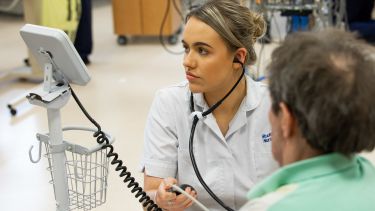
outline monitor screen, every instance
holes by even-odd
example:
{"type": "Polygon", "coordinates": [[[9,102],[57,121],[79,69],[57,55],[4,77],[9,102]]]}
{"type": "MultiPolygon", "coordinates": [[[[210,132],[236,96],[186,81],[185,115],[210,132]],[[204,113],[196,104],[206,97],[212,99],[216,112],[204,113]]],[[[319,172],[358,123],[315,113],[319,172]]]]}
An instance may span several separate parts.
{"type": "Polygon", "coordinates": [[[53,68],[62,74],[66,80],[70,83],[80,85],[86,85],[90,81],[90,77],[88,73],[85,65],[81,59],[78,53],[68,37],[62,30],[58,29],[52,28],[29,24],[25,24],[20,31],[21,36],[41,67],[43,68],[46,63],[53,63],[53,68]],[[52,61],[48,58],[52,58],[52,61]]]}

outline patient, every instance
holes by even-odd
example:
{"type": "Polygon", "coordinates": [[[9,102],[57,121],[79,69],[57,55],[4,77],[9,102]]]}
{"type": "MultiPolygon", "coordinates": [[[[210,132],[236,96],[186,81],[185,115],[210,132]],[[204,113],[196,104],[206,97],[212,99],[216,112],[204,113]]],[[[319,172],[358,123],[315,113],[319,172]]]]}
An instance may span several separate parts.
{"type": "Polygon", "coordinates": [[[375,144],[375,53],[374,48],[357,39],[350,33],[330,29],[322,32],[308,32],[296,33],[289,36],[282,45],[273,52],[271,64],[268,69],[270,73],[270,92],[272,100],[272,107],[269,113],[269,117],[272,127],[272,149],[273,155],[282,168],[268,177],[252,189],[248,194],[249,201],[240,210],[299,211],[327,211],[350,211],[355,210],[366,211],[375,210],[375,168],[370,162],[357,153],[374,150],[375,144]]]}

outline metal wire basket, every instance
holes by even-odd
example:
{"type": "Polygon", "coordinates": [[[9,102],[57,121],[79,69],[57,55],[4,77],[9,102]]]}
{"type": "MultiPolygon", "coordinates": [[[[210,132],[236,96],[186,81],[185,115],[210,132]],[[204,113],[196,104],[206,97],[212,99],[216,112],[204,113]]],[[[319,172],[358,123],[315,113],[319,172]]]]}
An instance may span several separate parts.
{"type": "MultiPolygon", "coordinates": [[[[105,203],[106,201],[107,185],[109,160],[106,156],[108,150],[104,149],[103,150],[101,144],[89,149],[85,147],[64,141],[62,146],[52,146],[48,143],[49,138],[48,134],[38,134],[36,135],[41,144],[43,141],[46,151],[45,157],[47,158],[49,167],[47,169],[51,174],[51,184],[55,185],[55,181],[52,173],[54,170],[52,159],[52,154],[59,151],[64,150],[66,158],[66,163],[65,163],[69,195],[69,209],[72,210],[79,209],[87,211],[97,207],[105,203]]],[[[74,127],[67,127],[62,129],[63,131],[74,130],[82,130],[95,132],[96,131],[90,128],[74,127]]],[[[113,140],[108,134],[107,136],[112,144],[113,140]]]]}

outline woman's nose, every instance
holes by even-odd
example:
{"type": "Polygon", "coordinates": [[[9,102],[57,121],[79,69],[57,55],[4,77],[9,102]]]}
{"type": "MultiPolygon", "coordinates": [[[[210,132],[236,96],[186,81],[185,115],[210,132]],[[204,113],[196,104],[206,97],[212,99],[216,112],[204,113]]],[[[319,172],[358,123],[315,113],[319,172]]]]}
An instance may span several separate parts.
{"type": "Polygon", "coordinates": [[[187,52],[189,53],[185,53],[183,61],[183,65],[184,67],[189,69],[194,68],[195,64],[195,62],[193,56],[191,52],[187,52]]]}

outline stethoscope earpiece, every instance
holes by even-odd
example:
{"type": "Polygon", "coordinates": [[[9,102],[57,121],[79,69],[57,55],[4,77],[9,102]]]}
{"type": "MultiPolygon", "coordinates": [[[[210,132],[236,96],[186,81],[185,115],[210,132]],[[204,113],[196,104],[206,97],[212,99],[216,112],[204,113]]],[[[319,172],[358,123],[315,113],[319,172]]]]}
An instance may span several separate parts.
{"type": "Polygon", "coordinates": [[[233,62],[234,63],[239,63],[242,67],[243,69],[244,67],[244,63],[243,63],[236,57],[234,57],[233,62]]]}
{"type": "Polygon", "coordinates": [[[234,63],[238,63],[242,64],[242,62],[236,57],[234,57],[233,62],[234,63]]]}

